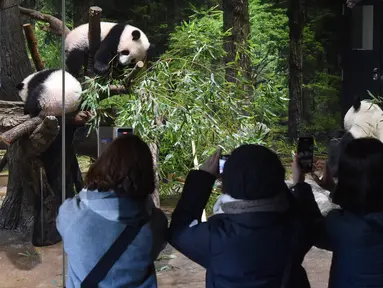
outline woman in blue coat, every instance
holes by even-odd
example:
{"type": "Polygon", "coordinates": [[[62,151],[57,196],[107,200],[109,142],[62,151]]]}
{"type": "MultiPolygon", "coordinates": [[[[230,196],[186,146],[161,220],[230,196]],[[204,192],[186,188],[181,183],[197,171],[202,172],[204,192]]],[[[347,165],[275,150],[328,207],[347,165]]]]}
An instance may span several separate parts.
{"type": "Polygon", "coordinates": [[[93,287],[102,287],[157,288],[157,283],[154,262],[166,243],[167,218],[163,212],[154,206],[151,196],[155,188],[155,182],[152,156],[148,145],[135,135],[124,135],[113,141],[104,152],[90,168],[87,174],[84,189],[72,199],[68,199],[61,205],[57,219],[57,228],[63,239],[64,249],[68,256],[68,270],[66,288],[93,287]]]}
{"type": "Polygon", "coordinates": [[[383,184],[382,180],[383,170],[383,143],[376,139],[368,138],[352,140],[340,156],[338,174],[338,183],[332,195],[333,203],[340,205],[339,209],[331,210],[321,224],[323,229],[317,229],[320,234],[316,246],[332,251],[333,255],[330,273],[329,288],[362,288],[383,287],[383,184]]]}
{"type": "MultiPolygon", "coordinates": [[[[205,222],[199,221],[210,196],[214,182],[219,177],[218,172],[219,151],[209,158],[200,170],[191,171],[187,177],[182,195],[173,214],[169,230],[169,243],[190,259],[207,269],[206,278],[206,288],[252,288],[309,287],[307,277],[301,263],[306,252],[312,245],[301,236],[304,231],[303,223],[297,216],[297,205],[311,206],[310,213],[318,208],[315,203],[310,186],[304,182],[302,175],[296,175],[294,191],[295,195],[303,194],[307,195],[296,202],[285,183],[285,170],[276,154],[265,147],[257,145],[243,145],[233,151],[225,164],[222,177],[223,192],[214,206],[214,215],[205,222]]],[[[306,216],[306,221],[311,223],[306,216]]]]}

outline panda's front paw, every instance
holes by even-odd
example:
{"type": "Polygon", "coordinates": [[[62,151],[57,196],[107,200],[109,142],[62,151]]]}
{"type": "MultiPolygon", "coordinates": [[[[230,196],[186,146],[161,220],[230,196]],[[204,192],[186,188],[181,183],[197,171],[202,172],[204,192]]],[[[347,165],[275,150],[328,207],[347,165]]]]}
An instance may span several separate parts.
{"type": "Polygon", "coordinates": [[[107,74],[107,73],[109,69],[109,65],[105,65],[105,64],[99,62],[95,62],[94,67],[94,71],[97,75],[101,75],[102,76],[106,74],[107,74]]]}

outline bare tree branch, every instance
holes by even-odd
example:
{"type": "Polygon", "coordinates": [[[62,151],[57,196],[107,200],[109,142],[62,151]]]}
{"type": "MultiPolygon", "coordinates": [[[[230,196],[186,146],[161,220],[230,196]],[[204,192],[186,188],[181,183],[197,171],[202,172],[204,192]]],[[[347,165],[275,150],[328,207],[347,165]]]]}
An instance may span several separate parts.
{"type": "Polygon", "coordinates": [[[43,120],[39,117],[33,117],[35,118],[31,118],[24,122],[9,130],[5,132],[0,135],[0,140],[9,145],[13,143],[22,137],[27,134],[31,134],[42,121],[43,120]]]}
{"type": "MultiPolygon", "coordinates": [[[[35,10],[22,7],[19,6],[20,12],[21,14],[26,15],[34,19],[48,23],[49,23],[49,27],[51,32],[57,35],[61,36],[62,34],[62,21],[59,19],[53,16],[46,14],[40,12],[35,10]]],[[[70,32],[69,28],[65,27],[65,36],[70,32]]]]}
{"type": "Polygon", "coordinates": [[[28,23],[23,25],[24,30],[27,41],[28,47],[32,57],[35,66],[37,71],[40,71],[44,69],[44,65],[39,52],[37,44],[37,39],[35,35],[34,30],[32,25],[28,23]]]}

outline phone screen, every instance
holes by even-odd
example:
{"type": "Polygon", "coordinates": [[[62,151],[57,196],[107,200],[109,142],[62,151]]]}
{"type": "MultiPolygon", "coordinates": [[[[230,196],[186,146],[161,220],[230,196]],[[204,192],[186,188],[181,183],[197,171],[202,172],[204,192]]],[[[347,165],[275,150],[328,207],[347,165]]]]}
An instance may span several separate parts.
{"type": "Polygon", "coordinates": [[[300,167],[301,165],[302,172],[307,173],[311,172],[313,167],[313,159],[314,141],[313,137],[300,137],[298,143],[298,156],[300,167]]]}
{"type": "Polygon", "coordinates": [[[228,160],[229,155],[221,155],[220,159],[219,160],[219,174],[222,174],[223,172],[224,166],[226,162],[227,158],[228,160]]]}

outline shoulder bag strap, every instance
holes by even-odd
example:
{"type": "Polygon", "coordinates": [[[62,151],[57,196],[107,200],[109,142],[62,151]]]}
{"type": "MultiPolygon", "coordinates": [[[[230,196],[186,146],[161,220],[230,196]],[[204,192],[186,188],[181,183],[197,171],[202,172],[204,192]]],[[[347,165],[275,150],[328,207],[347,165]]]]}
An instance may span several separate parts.
{"type": "Polygon", "coordinates": [[[123,231],[115,241],[109,249],[101,258],[99,261],[83,281],[81,284],[81,288],[97,288],[98,283],[102,281],[106,276],[114,264],[132,242],[135,238],[142,227],[147,221],[147,219],[145,219],[133,226],[127,225],[123,231]]]}

